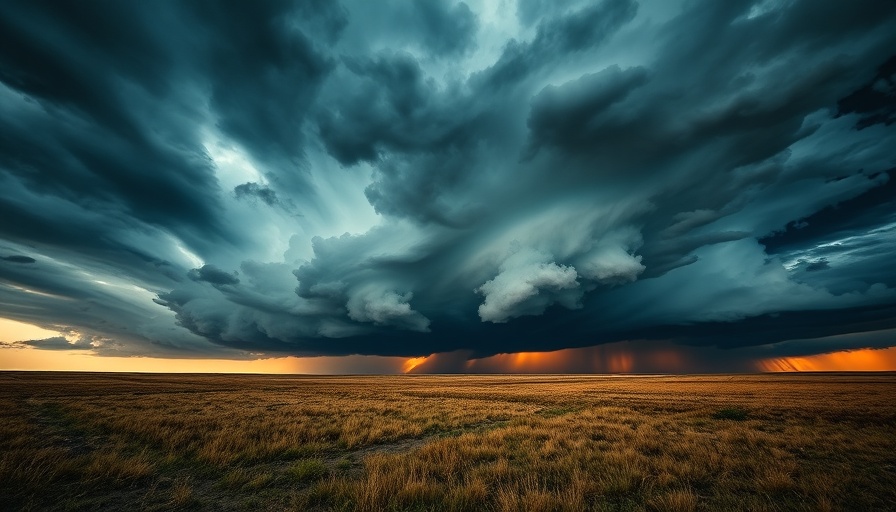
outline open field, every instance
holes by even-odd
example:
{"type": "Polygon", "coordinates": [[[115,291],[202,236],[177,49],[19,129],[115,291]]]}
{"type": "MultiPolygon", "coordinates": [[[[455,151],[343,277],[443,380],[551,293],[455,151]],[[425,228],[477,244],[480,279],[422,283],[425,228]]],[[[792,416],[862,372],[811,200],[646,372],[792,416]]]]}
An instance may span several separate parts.
{"type": "Polygon", "coordinates": [[[853,374],[718,376],[405,376],[339,377],[38,373],[1,372],[0,377],[0,510],[138,509],[291,510],[808,510],[896,510],[896,374],[853,374]]]}

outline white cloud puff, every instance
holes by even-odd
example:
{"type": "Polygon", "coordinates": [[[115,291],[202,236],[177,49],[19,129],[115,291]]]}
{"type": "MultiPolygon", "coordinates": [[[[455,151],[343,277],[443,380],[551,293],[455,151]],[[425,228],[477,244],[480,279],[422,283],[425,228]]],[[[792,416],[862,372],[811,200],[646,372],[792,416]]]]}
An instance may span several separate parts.
{"type": "Polygon", "coordinates": [[[478,309],[480,318],[484,321],[499,323],[505,322],[511,318],[526,315],[540,314],[549,306],[557,302],[569,308],[575,308],[582,293],[577,280],[578,275],[575,268],[551,262],[549,255],[534,250],[525,249],[514,252],[500,267],[498,275],[475,290],[486,298],[478,309]]]}
{"type": "Polygon", "coordinates": [[[424,316],[411,308],[409,302],[414,295],[410,293],[400,295],[392,291],[372,290],[366,290],[352,296],[346,304],[349,316],[353,320],[360,322],[371,322],[377,325],[387,325],[415,331],[428,332],[430,321],[424,316]]]}

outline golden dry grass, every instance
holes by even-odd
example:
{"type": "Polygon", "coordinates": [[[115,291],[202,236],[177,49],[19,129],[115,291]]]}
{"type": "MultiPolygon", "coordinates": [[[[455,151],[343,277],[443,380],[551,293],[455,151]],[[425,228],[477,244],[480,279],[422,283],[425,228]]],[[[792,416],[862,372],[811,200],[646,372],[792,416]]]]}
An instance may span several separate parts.
{"type": "Polygon", "coordinates": [[[611,510],[687,511],[713,510],[896,510],[896,376],[890,374],[707,376],[442,376],[334,377],[34,373],[0,372],[0,510],[136,509],[153,510],[181,509],[538,511],[611,510]]]}

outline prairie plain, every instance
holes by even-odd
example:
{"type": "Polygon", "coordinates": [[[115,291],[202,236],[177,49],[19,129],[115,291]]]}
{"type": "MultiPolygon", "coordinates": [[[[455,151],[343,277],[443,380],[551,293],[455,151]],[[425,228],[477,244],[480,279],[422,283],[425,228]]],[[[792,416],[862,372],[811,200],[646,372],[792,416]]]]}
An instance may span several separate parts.
{"type": "Polygon", "coordinates": [[[778,374],[682,376],[327,376],[125,374],[0,372],[0,510],[336,510],[493,511],[896,510],[896,374],[778,374]]]}

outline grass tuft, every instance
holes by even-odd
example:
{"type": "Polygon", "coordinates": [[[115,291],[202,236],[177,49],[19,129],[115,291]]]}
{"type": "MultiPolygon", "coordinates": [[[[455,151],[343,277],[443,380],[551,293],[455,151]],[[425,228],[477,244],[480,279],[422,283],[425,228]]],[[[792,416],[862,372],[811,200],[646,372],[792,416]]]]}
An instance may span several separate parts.
{"type": "Polygon", "coordinates": [[[329,470],[326,464],[321,459],[301,459],[293,464],[288,471],[288,475],[293,479],[300,482],[311,482],[322,479],[329,474],[329,470]]]}
{"type": "Polygon", "coordinates": [[[697,495],[691,489],[680,489],[673,490],[652,498],[647,502],[648,510],[659,512],[692,512],[697,509],[698,501],[697,495]]]}
{"type": "Polygon", "coordinates": [[[717,411],[711,416],[716,419],[722,419],[738,421],[743,421],[747,419],[749,415],[748,411],[744,409],[734,407],[736,408],[724,408],[717,411]]]}
{"type": "Polygon", "coordinates": [[[194,508],[202,504],[195,494],[191,483],[186,479],[177,480],[172,487],[170,503],[173,507],[181,509],[194,508]]]}

